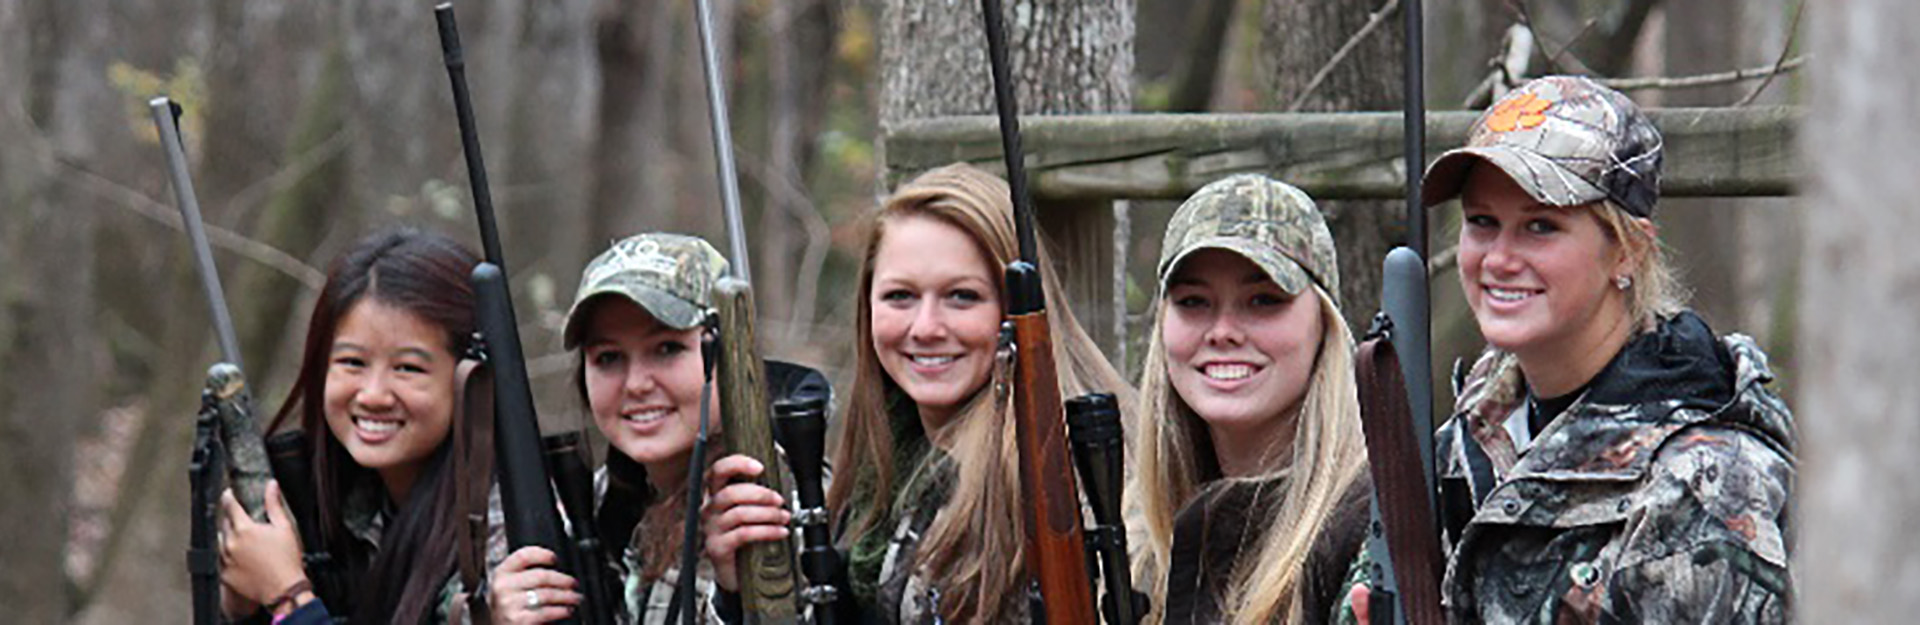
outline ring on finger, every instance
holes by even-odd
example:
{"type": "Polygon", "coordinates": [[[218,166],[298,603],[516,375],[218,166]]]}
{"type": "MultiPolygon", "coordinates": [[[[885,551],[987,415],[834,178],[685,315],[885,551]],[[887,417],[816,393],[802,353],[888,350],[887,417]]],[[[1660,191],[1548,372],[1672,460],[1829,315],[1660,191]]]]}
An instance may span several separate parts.
{"type": "Polygon", "coordinates": [[[526,591],[526,608],[530,611],[541,609],[542,603],[536,589],[530,589],[526,591]]]}

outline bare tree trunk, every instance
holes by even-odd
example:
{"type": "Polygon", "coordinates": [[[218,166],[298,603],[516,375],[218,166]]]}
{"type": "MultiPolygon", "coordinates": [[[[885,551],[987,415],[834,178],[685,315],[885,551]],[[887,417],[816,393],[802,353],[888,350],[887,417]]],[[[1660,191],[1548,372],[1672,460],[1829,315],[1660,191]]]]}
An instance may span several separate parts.
{"type": "MultiPolygon", "coordinates": [[[[1134,6],[1133,0],[1014,0],[1004,3],[1011,69],[1022,115],[1119,112],[1132,109],[1134,6]]],[[[928,117],[993,113],[992,88],[979,5],[973,2],[949,3],[887,0],[883,17],[881,63],[882,82],[881,123],[883,129],[904,120],[928,117]]],[[[1118,353],[1113,318],[1126,312],[1115,304],[1113,271],[1117,261],[1111,238],[1115,217],[1110,203],[1038,205],[1043,230],[1061,245],[1060,267],[1079,321],[1110,356],[1118,353]]]]}
{"type": "Polygon", "coordinates": [[[658,132],[646,122],[643,111],[651,70],[650,63],[652,30],[667,10],[663,3],[644,0],[604,0],[597,9],[594,30],[599,69],[598,131],[593,144],[591,214],[587,245],[593,249],[641,228],[632,218],[636,208],[645,202],[647,154],[642,148],[645,138],[658,132]]]}
{"type": "Polygon", "coordinates": [[[764,258],[754,275],[763,277],[756,286],[762,319],[785,321],[787,332],[763,334],[794,348],[808,343],[817,307],[819,283],[830,241],[830,228],[808,194],[808,175],[826,111],[828,72],[832,62],[836,14],[827,0],[800,0],[770,4],[766,18],[766,47],[760,51],[766,70],[766,149],[764,163],[742,162],[746,179],[756,181],[764,201],[761,213],[759,258],[764,258]]]}
{"type": "Polygon", "coordinates": [[[1913,322],[1920,307],[1920,257],[1912,253],[1920,216],[1911,206],[1920,189],[1912,164],[1920,161],[1920,121],[1910,105],[1920,94],[1920,80],[1911,67],[1920,54],[1920,6],[1903,0],[1856,0],[1846,3],[1824,3],[1808,15],[1814,67],[1803,142],[1812,185],[1800,213],[1806,248],[1801,275],[1799,346],[1802,364],[1796,386],[1805,461],[1797,509],[1804,514],[1796,575],[1805,593],[1797,608],[1812,621],[1841,623],[1904,622],[1920,611],[1920,553],[1913,548],[1913,519],[1920,518],[1920,492],[1907,486],[1920,478],[1920,466],[1912,462],[1912,442],[1920,439],[1920,363],[1920,327],[1913,322]]]}
{"type": "MultiPolygon", "coordinates": [[[[1023,115],[1107,112],[1123,112],[1131,109],[1133,2],[1125,0],[1013,0],[1005,3],[1011,64],[1023,115]]],[[[888,0],[885,7],[882,56],[883,90],[881,113],[882,126],[908,119],[954,115],[992,113],[991,86],[978,4],[973,2],[919,2],[888,0]]]]}
{"type": "MultiPolygon", "coordinates": [[[[1310,80],[1384,3],[1379,0],[1266,0],[1263,20],[1265,37],[1263,47],[1278,102],[1289,102],[1301,95],[1310,80]]],[[[1403,202],[1326,201],[1319,204],[1335,237],[1341,276],[1341,307],[1350,326],[1362,330],[1378,308],[1381,266],[1387,249],[1404,236],[1403,202]]],[[[1358,45],[1310,96],[1302,111],[1366,111],[1393,110],[1401,106],[1402,51],[1405,43],[1396,18],[1391,18],[1358,45]]]]}
{"type": "MultiPolygon", "coordinates": [[[[1695,294],[1691,305],[1715,327],[1731,331],[1740,319],[1739,304],[1746,297],[1739,291],[1738,266],[1741,243],[1740,214],[1746,201],[1737,199],[1697,199],[1661,201],[1659,218],[1662,239],[1671,245],[1686,281],[1695,294]]],[[[1740,21],[1743,10],[1740,0],[1691,0],[1664,5],[1665,54],[1656,57],[1665,60],[1661,75],[1690,75],[1717,72],[1740,67],[1741,30],[1725,26],[1740,21]]],[[[1663,92],[1654,96],[1659,106],[1727,106],[1737,101],[1751,85],[1737,84],[1709,88],[1663,92]]]]}
{"type": "MultiPolygon", "coordinates": [[[[0,340],[0,369],[7,372],[0,399],[0,493],[0,559],[0,605],[7,606],[10,621],[57,624],[68,620],[74,596],[65,567],[75,434],[82,424],[92,422],[99,407],[91,388],[99,373],[100,343],[94,326],[93,213],[72,209],[85,203],[72,174],[42,158],[38,180],[29,182],[18,207],[0,213],[18,245],[8,245],[8,264],[17,280],[0,294],[9,319],[0,340]]],[[[97,68],[103,67],[105,7],[83,2],[45,0],[26,3],[23,28],[7,34],[28,33],[25,121],[42,134],[54,158],[88,161],[99,147],[89,130],[99,114],[119,111],[97,68]]]]}
{"type": "Polygon", "coordinates": [[[1235,0],[1146,0],[1139,3],[1137,23],[1162,24],[1168,28],[1151,28],[1138,33],[1136,70],[1146,94],[1139,106],[1167,112],[1200,112],[1208,110],[1219,75],[1226,63],[1222,57],[1236,4],[1235,0]]]}

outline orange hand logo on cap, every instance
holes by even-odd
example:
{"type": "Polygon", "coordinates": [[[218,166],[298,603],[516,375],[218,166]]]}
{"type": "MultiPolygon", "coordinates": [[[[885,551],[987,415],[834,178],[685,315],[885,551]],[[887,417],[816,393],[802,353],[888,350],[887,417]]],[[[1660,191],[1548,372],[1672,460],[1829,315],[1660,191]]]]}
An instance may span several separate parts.
{"type": "Polygon", "coordinates": [[[1554,104],[1551,100],[1540,98],[1532,93],[1523,93],[1499,103],[1489,117],[1486,125],[1489,130],[1496,132],[1507,132],[1515,130],[1533,128],[1542,124],[1546,119],[1544,112],[1554,104]]]}

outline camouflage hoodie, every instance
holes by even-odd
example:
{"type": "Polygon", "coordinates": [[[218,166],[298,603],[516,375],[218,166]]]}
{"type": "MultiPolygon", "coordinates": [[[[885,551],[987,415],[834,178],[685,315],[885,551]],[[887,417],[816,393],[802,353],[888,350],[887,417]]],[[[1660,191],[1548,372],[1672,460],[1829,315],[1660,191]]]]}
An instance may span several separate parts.
{"type": "Polygon", "coordinates": [[[1781,623],[1790,619],[1790,494],[1795,472],[1792,414],[1764,385],[1773,379],[1765,356],[1748,337],[1735,334],[1717,340],[1699,317],[1683,312],[1632,339],[1574,403],[1527,441],[1507,424],[1527,419],[1526,384],[1513,356],[1492,351],[1483,354],[1457,390],[1456,414],[1437,435],[1444,513],[1453,547],[1442,594],[1452,621],[1459,622],[1660,622],[1781,623]]]}

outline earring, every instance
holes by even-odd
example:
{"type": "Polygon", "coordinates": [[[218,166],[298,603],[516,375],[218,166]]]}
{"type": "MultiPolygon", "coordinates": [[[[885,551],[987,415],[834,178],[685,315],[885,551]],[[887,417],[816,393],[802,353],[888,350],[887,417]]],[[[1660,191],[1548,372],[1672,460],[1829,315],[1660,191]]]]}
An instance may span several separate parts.
{"type": "Polygon", "coordinates": [[[1614,278],[1613,282],[1618,290],[1625,291],[1631,288],[1633,282],[1631,276],[1627,275],[1619,275],[1614,278]]]}

